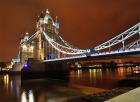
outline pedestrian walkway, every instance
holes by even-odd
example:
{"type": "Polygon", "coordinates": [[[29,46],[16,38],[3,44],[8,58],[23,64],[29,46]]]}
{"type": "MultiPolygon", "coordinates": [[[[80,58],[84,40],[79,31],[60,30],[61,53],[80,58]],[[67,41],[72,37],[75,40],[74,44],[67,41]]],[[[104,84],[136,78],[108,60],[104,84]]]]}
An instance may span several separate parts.
{"type": "Polygon", "coordinates": [[[104,102],[140,102],[140,87],[135,89],[120,95],[106,101],[104,102]]]}

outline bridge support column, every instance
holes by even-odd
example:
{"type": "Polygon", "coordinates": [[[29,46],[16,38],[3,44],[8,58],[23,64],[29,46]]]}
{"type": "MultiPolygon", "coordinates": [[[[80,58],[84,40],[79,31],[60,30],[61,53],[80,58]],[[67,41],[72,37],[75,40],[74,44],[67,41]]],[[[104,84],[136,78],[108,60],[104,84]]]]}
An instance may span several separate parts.
{"type": "Polygon", "coordinates": [[[69,77],[69,69],[67,65],[67,62],[63,61],[59,61],[55,62],[45,62],[46,77],[48,78],[59,79],[64,80],[68,80],[69,79],[68,75],[69,77]]]}
{"type": "Polygon", "coordinates": [[[27,79],[32,79],[41,78],[45,78],[45,63],[41,61],[43,60],[40,60],[33,58],[29,58],[27,61],[27,62],[24,66],[21,71],[21,78],[22,80],[27,79]]]}
{"type": "Polygon", "coordinates": [[[21,79],[28,79],[43,78],[51,78],[56,79],[67,80],[69,79],[68,75],[69,77],[69,69],[67,65],[67,62],[63,61],[49,62],[43,62],[43,60],[33,59],[35,58],[31,58],[27,60],[27,64],[25,64],[21,71],[21,79]]]}

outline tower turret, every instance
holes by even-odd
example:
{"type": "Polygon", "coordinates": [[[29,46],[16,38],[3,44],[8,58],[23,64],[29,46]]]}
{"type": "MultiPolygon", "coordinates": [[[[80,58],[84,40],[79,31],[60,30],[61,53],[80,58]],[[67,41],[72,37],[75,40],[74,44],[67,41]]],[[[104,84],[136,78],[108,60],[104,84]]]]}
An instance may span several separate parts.
{"type": "Polygon", "coordinates": [[[20,43],[21,45],[24,41],[24,39],[23,34],[20,38],[20,43]]]}
{"type": "Polygon", "coordinates": [[[59,18],[56,16],[56,21],[54,25],[55,27],[55,33],[58,34],[59,32],[59,24],[57,19],[59,18]]]}
{"type": "Polygon", "coordinates": [[[36,21],[36,26],[37,32],[39,30],[40,26],[39,20],[40,18],[38,14],[37,23],[36,21]]]}
{"type": "Polygon", "coordinates": [[[43,10],[40,17],[40,18],[44,18],[43,10]]]}
{"type": "Polygon", "coordinates": [[[24,38],[24,42],[25,41],[29,39],[29,33],[27,31],[24,38]]]}
{"type": "Polygon", "coordinates": [[[53,24],[54,24],[54,23],[49,11],[48,10],[47,8],[46,13],[44,17],[44,23],[46,23],[47,24],[49,19],[51,19],[53,24]]]}
{"type": "Polygon", "coordinates": [[[39,18],[40,18],[38,14],[37,22],[39,22],[39,18]]]}
{"type": "Polygon", "coordinates": [[[39,19],[39,28],[37,29],[42,30],[43,30],[44,26],[44,17],[43,10],[39,19]]]}

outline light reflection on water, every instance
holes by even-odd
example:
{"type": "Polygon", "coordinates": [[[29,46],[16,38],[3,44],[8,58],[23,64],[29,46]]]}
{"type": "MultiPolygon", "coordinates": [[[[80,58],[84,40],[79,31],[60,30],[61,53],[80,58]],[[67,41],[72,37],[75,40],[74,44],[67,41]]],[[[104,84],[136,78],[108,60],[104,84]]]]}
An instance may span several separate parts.
{"type": "Polygon", "coordinates": [[[26,93],[24,90],[21,95],[21,102],[27,102],[27,98],[26,93]]]}
{"type": "Polygon", "coordinates": [[[4,91],[8,92],[9,84],[9,75],[7,73],[4,77],[4,85],[6,90],[4,91]]]}
{"type": "Polygon", "coordinates": [[[34,91],[30,90],[29,89],[28,96],[27,98],[27,94],[25,90],[24,89],[21,95],[21,102],[34,102],[34,97],[33,92],[34,91]]]}
{"type": "Polygon", "coordinates": [[[91,83],[95,83],[96,85],[96,77],[102,78],[102,70],[100,69],[89,69],[89,75],[90,81],[91,83]]]}
{"type": "Polygon", "coordinates": [[[29,90],[29,102],[34,102],[34,98],[33,91],[31,90],[29,90]]]}
{"type": "Polygon", "coordinates": [[[93,87],[108,88],[112,88],[112,85],[113,84],[114,84],[119,80],[125,77],[125,75],[127,75],[133,73],[138,73],[140,72],[136,70],[136,71],[131,67],[125,68],[121,67],[119,68],[112,68],[114,69],[110,68],[96,69],[77,70],[71,70],[70,73],[70,83],[72,83],[80,85],[88,86],[93,87]],[[113,83],[111,84],[107,84],[109,83],[113,83]]]}
{"type": "Polygon", "coordinates": [[[85,95],[85,89],[83,92],[82,88],[71,86],[74,85],[79,85],[86,86],[90,87],[103,88],[107,89],[112,88],[113,84],[117,81],[125,77],[125,75],[127,75],[133,73],[140,73],[140,69],[138,68],[130,68],[132,67],[126,68],[124,68],[120,67],[122,68],[117,68],[113,69],[109,68],[101,69],[93,69],[75,70],[71,70],[69,73],[69,80],[68,82],[57,80],[36,79],[36,80],[21,81],[20,78],[21,78],[20,75],[15,75],[9,76],[8,74],[2,75],[0,75],[0,90],[2,90],[0,94],[0,102],[60,102],[69,98],[85,95]]]}

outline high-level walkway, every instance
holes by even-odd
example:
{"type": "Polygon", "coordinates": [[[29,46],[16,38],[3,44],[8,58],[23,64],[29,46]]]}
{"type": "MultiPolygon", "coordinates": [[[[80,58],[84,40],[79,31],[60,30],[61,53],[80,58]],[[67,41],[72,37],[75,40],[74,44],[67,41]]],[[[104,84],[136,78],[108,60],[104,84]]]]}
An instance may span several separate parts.
{"type": "Polygon", "coordinates": [[[135,89],[134,89],[125,93],[115,97],[104,102],[140,102],[140,87],[135,89]]]}

